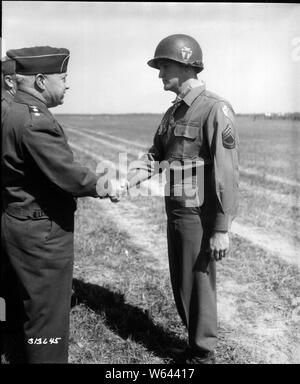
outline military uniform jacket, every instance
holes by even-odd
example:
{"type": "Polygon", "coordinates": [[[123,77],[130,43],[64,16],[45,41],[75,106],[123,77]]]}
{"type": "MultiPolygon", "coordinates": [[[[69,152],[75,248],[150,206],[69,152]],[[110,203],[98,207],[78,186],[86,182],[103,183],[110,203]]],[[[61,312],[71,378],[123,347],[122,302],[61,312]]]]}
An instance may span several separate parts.
{"type": "Polygon", "coordinates": [[[59,214],[73,213],[76,208],[76,198],[84,196],[98,196],[96,190],[97,176],[87,168],[82,166],[74,161],[72,153],[63,130],[42,101],[23,91],[18,91],[3,120],[2,133],[2,157],[1,161],[2,171],[3,209],[16,217],[22,218],[27,217],[51,216],[59,214]]]}
{"type": "Polygon", "coordinates": [[[141,160],[145,163],[139,167],[150,170],[152,161],[166,161],[170,162],[186,160],[196,160],[204,163],[204,201],[201,210],[204,217],[211,225],[214,230],[227,231],[234,216],[236,216],[238,203],[238,149],[239,145],[237,131],[235,125],[234,112],[230,104],[225,100],[206,90],[204,83],[199,83],[202,85],[187,89],[183,98],[173,117],[172,113],[173,107],[169,108],[162,119],[154,138],[153,144],[146,155],[141,160]]]}
{"type": "Polygon", "coordinates": [[[13,100],[13,96],[8,92],[6,91],[2,91],[1,94],[1,122],[2,122],[5,115],[7,111],[9,106],[13,100]]]}

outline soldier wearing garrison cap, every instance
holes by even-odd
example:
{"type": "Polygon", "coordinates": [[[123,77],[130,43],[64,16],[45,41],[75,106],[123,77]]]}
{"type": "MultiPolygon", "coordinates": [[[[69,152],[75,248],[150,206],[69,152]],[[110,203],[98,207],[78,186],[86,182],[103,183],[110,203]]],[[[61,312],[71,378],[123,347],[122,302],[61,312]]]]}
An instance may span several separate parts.
{"type": "Polygon", "coordinates": [[[15,61],[7,57],[2,60],[1,65],[1,111],[2,119],[16,92],[16,82],[15,65],[15,61]]]}
{"type": "MultiPolygon", "coordinates": [[[[16,90],[15,61],[6,57],[1,60],[1,124],[6,113],[14,97],[16,90]]],[[[2,285],[3,281],[3,277],[2,256],[3,252],[1,252],[0,257],[0,299],[3,295],[3,289],[2,285]]],[[[2,200],[1,202],[1,212],[2,210],[2,200]]],[[[2,192],[2,186],[1,189],[2,192]]],[[[1,152],[2,154],[2,149],[1,152]]]]}
{"type": "Polygon", "coordinates": [[[202,51],[198,43],[193,37],[182,34],[167,36],[158,44],[153,58],[148,62],[149,66],[158,69],[165,90],[174,92],[177,96],[170,108],[166,112],[154,137],[153,144],[147,153],[140,160],[140,164],[135,166],[127,182],[127,187],[137,184],[155,174],[154,162],[168,161],[169,173],[167,177],[170,193],[165,198],[166,211],[168,220],[168,246],[171,280],[174,297],[178,312],[188,331],[188,347],[184,350],[169,349],[177,362],[185,363],[208,364],[215,362],[214,351],[217,341],[216,276],[216,268],[215,261],[221,260],[229,250],[229,232],[231,223],[236,214],[237,208],[238,173],[238,140],[234,117],[234,112],[229,102],[207,90],[203,81],[198,80],[197,75],[204,69],[202,51]]]}
{"type": "Polygon", "coordinates": [[[2,169],[3,209],[1,231],[2,243],[5,250],[5,298],[7,306],[7,322],[18,322],[24,335],[25,363],[68,363],[69,318],[73,265],[74,212],[76,208],[76,198],[86,196],[99,197],[96,187],[98,177],[90,170],[74,161],[72,152],[63,129],[48,109],[63,103],[65,93],[67,89],[67,67],[70,55],[67,49],[46,46],[11,50],[7,51],[7,56],[16,62],[18,88],[15,98],[3,120],[2,139],[2,169]]]}

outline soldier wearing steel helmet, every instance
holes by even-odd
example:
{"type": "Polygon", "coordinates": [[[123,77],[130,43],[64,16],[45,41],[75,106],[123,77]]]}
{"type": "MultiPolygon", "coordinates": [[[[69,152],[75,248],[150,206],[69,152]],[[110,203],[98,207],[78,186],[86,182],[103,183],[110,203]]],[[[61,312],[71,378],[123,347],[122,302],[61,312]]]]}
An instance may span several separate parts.
{"type": "Polygon", "coordinates": [[[190,36],[182,34],[175,34],[165,38],[158,44],[153,58],[147,63],[150,67],[158,69],[165,90],[174,92],[176,96],[172,106],[166,111],[155,135],[152,147],[140,160],[139,164],[132,168],[126,184],[128,188],[154,175],[155,171],[154,162],[167,161],[172,168],[168,178],[170,193],[164,197],[168,222],[168,246],[170,273],[174,297],[178,312],[188,331],[188,347],[183,350],[170,350],[177,362],[201,364],[210,364],[215,362],[215,349],[217,341],[216,272],[216,262],[226,256],[229,248],[229,232],[231,223],[237,212],[238,188],[238,138],[233,109],[229,102],[211,92],[207,91],[204,82],[199,80],[197,76],[204,68],[201,48],[196,40],[190,36]],[[195,186],[200,186],[196,194],[185,193],[190,190],[196,190],[195,186]],[[189,177],[183,176],[190,169],[189,177]]]}
{"type": "Polygon", "coordinates": [[[16,62],[18,90],[3,120],[2,133],[2,157],[1,162],[3,197],[3,209],[1,221],[1,241],[5,252],[4,263],[5,284],[4,295],[7,306],[7,322],[22,328],[26,363],[68,363],[69,317],[74,255],[74,212],[76,208],[77,198],[86,196],[99,197],[97,184],[99,176],[75,161],[64,130],[48,109],[63,103],[65,93],[68,88],[67,79],[67,69],[70,53],[68,49],[44,46],[9,50],[6,54],[16,62]]]}

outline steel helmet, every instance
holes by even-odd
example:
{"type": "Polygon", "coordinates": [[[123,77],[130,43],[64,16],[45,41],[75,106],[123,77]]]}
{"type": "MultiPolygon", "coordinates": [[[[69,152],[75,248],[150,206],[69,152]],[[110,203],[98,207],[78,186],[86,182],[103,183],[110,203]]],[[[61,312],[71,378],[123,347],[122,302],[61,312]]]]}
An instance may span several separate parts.
{"type": "Polygon", "coordinates": [[[160,41],[155,51],[154,58],[148,61],[148,65],[153,68],[159,69],[158,62],[162,59],[166,59],[175,61],[183,64],[192,66],[197,68],[197,72],[201,72],[204,68],[202,60],[202,51],[200,46],[196,40],[190,36],[183,34],[175,34],[167,37],[160,41]]]}

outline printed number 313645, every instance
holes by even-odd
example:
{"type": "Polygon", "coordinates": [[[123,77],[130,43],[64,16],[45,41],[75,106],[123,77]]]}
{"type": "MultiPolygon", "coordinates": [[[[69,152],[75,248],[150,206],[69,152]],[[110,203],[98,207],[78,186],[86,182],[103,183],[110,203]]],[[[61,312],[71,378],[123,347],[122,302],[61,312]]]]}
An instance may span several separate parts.
{"type": "Polygon", "coordinates": [[[54,338],[31,338],[27,340],[28,344],[58,344],[59,340],[61,340],[61,337],[58,337],[54,338]]]}

